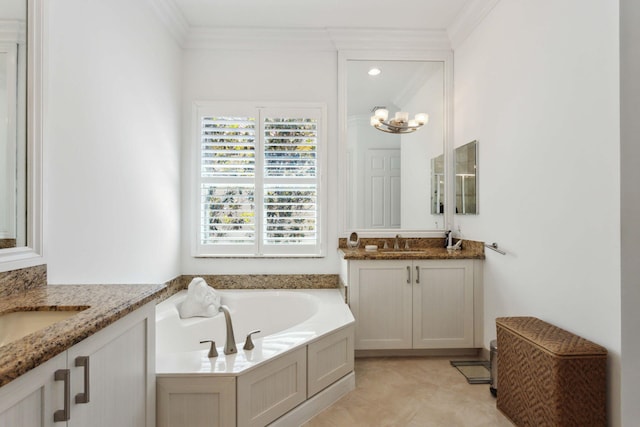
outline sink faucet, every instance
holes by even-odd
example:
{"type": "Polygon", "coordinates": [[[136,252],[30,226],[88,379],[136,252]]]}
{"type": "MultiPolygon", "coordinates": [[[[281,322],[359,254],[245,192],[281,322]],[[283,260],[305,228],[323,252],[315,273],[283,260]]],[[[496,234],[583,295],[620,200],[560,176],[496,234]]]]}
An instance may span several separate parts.
{"type": "Polygon", "coordinates": [[[399,242],[400,235],[398,233],[395,237],[394,244],[394,250],[396,250],[400,249],[399,242]]]}
{"type": "Polygon", "coordinates": [[[226,340],[224,350],[224,354],[233,354],[237,353],[237,348],[236,348],[232,322],[228,307],[224,305],[220,305],[219,311],[223,312],[225,317],[226,327],[226,340]]]}

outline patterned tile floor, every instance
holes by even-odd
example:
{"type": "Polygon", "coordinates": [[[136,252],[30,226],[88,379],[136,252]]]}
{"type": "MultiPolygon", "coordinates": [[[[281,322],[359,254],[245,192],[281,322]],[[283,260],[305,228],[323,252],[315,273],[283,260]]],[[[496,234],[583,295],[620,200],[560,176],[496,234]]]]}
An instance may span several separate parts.
{"type": "Polygon", "coordinates": [[[345,396],[303,426],[310,427],[392,426],[397,427],[513,427],[510,421],[496,409],[495,400],[491,395],[488,384],[470,385],[459,371],[450,365],[449,359],[439,358],[366,358],[356,360],[355,366],[356,380],[356,389],[345,396]]]}

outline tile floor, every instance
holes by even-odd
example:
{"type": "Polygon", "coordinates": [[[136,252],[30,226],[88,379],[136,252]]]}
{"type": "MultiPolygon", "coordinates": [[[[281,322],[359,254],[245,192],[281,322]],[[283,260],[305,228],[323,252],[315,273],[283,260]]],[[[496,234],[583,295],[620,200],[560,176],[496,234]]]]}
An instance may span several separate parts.
{"type": "Polygon", "coordinates": [[[392,426],[397,427],[513,427],[509,420],[497,410],[488,385],[470,385],[459,371],[450,365],[448,358],[368,358],[355,360],[356,388],[303,426],[310,427],[392,426]]]}

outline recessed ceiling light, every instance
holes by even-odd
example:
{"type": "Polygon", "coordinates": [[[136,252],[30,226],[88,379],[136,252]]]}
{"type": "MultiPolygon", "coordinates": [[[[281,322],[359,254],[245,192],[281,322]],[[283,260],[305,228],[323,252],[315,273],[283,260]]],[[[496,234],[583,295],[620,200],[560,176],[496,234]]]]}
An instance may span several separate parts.
{"type": "Polygon", "coordinates": [[[368,72],[368,75],[372,76],[376,76],[380,74],[381,72],[381,70],[380,69],[376,67],[372,67],[368,72]]]}

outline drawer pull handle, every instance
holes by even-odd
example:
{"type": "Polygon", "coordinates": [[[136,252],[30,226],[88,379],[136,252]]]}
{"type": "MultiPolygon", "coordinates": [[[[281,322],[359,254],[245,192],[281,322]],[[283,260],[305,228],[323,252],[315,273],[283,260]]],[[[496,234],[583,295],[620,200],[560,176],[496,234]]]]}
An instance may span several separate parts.
{"type": "Polygon", "coordinates": [[[64,381],[64,409],[54,411],[54,422],[58,422],[67,421],[70,419],[70,369],[60,369],[55,371],[54,376],[54,381],[64,381]]]}
{"type": "Polygon", "coordinates": [[[419,284],[420,282],[420,271],[419,266],[416,266],[416,284],[419,284]]]}
{"type": "Polygon", "coordinates": [[[409,266],[405,267],[407,268],[407,283],[410,284],[411,282],[411,267],[409,266]]]}
{"type": "Polygon", "coordinates": [[[75,358],[75,367],[84,367],[84,392],[76,394],[75,399],[75,404],[84,404],[89,403],[90,399],[90,364],[88,356],[80,356],[75,358]]]}

